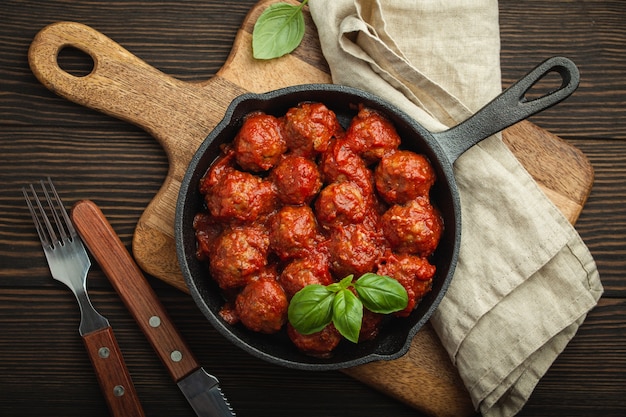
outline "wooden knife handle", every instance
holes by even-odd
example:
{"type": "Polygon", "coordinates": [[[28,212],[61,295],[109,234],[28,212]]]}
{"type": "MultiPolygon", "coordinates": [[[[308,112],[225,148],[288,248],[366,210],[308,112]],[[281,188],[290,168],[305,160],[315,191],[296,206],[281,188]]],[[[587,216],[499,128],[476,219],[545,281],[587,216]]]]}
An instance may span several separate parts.
{"type": "Polygon", "coordinates": [[[154,291],[102,212],[96,204],[88,200],[83,200],[74,205],[71,214],[75,227],[96,260],[109,279],[111,283],[168,370],[173,380],[177,382],[200,366],[170,319],[165,309],[158,299],[154,291]]]}
{"type": "Polygon", "coordinates": [[[85,345],[111,413],[115,417],[143,417],[144,413],[140,403],[129,373],[111,327],[106,328],[89,333],[82,336],[85,345]]]}

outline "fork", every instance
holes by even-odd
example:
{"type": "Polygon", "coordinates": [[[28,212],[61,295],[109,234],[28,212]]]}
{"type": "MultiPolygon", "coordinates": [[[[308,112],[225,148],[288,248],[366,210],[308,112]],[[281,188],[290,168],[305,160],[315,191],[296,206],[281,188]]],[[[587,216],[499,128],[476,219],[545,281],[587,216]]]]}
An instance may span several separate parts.
{"type": "Polygon", "coordinates": [[[114,334],[108,320],[97,312],[89,299],[86,288],[86,281],[91,262],[83,244],[73,226],[50,177],[40,181],[41,191],[39,195],[32,184],[21,189],[25,198],[40,240],[53,278],[63,283],[72,290],[79,304],[81,315],[79,331],[93,366],[105,398],[113,416],[145,416],[114,334]]]}

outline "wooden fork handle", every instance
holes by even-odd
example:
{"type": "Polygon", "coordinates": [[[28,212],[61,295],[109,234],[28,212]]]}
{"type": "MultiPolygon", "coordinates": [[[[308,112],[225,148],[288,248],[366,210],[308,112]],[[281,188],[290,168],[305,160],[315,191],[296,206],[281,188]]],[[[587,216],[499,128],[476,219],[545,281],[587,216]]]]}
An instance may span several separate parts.
{"type": "Polygon", "coordinates": [[[71,211],[72,220],[79,234],[100,266],[160,358],[168,370],[173,380],[177,382],[200,367],[197,361],[183,340],[154,291],[128,251],[98,206],[88,199],[76,203],[71,211]]]}
{"type": "Polygon", "coordinates": [[[144,417],[144,413],[119,347],[111,327],[108,327],[82,335],[84,344],[88,352],[102,391],[113,417],[144,417]]]}

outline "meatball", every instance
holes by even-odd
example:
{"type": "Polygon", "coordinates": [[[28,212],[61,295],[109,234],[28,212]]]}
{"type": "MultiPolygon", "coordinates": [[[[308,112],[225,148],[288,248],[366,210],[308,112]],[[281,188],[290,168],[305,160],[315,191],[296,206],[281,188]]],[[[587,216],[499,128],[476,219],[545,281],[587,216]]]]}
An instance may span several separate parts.
{"type": "Polygon", "coordinates": [[[286,142],[282,134],[281,123],[279,119],[271,115],[258,112],[247,117],[233,142],[233,146],[237,163],[246,171],[259,172],[265,171],[269,169],[277,163],[280,157],[287,149],[286,142]]]}
{"type": "Polygon", "coordinates": [[[270,219],[270,230],[269,235],[271,248],[278,256],[282,260],[303,256],[315,249],[318,241],[318,229],[316,220],[312,209],[308,206],[284,206],[270,219]]]}
{"type": "Polygon", "coordinates": [[[266,229],[260,226],[252,226],[248,227],[237,227],[225,230],[220,236],[215,239],[214,245],[209,250],[209,270],[213,278],[223,290],[228,290],[245,286],[253,275],[263,269],[267,264],[267,257],[269,250],[269,242],[266,229]]]}
{"type": "Polygon", "coordinates": [[[436,267],[425,258],[413,255],[401,254],[388,254],[383,261],[378,265],[377,274],[394,278],[406,289],[408,296],[408,303],[405,309],[396,313],[397,316],[404,317],[408,316],[414,309],[425,294],[430,291],[432,280],[436,271],[436,267]]]}
{"type": "Polygon", "coordinates": [[[377,191],[386,202],[390,204],[403,204],[420,196],[428,196],[431,187],[435,181],[435,174],[431,165],[425,156],[409,151],[404,150],[385,155],[375,169],[375,183],[377,191]]]}
{"type": "Polygon", "coordinates": [[[398,252],[403,253],[417,254],[426,257],[433,253],[439,242],[442,232],[443,226],[443,222],[439,213],[430,203],[429,199],[425,197],[419,197],[403,205],[394,205],[382,215],[381,220],[383,232],[390,245],[398,252]]]}
{"type": "Polygon", "coordinates": [[[324,180],[327,183],[345,181],[351,181],[357,184],[361,189],[363,195],[368,197],[373,196],[374,186],[373,172],[369,169],[363,159],[350,149],[345,140],[338,139],[333,142],[328,151],[322,155],[319,166],[324,180]]]}
{"type": "Polygon", "coordinates": [[[337,224],[345,224],[358,223],[363,221],[370,210],[372,210],[372,206],[364,196],[360,188],[354,182],[348,181],[332,182],[320,192],[315,204],[315,209],[317,220],[323,227],[328,228],[337,224]]]}
{"type": "Polygon", "coordinates": [[[330,357],[331,353],[337,346],[341,342],[342,336],[332,323],[320,331],[309,335],[304,335],[295,330],[291,324],[287,324],[287,333],[290,339],[299,350],[312,356],[325,358],[330,357]]]}
{"type": "Polygon", "coordinates": [[[217,219],[224,220],[254,221],[260,216],[271,213],[275,208],[276,202],[276,192],[271,182],[249,173],[232,169],[225,172],[221,179],[217,184],[210,188],[205,196],[205,200],[210,213],[217,219]]]}
{"type": "Polygon", "coordinates": [[[238,317],[242,324],[247,328],[254,331],[269,334],[278,332],[287,321],[288,301],[282,288],[275,279],[259,279],[252,281],[240,292],[235,301],[235,309],[238,317]]]}
{"type": "Polygon", "coordinates": [[[289,300],[299,291],[307,285],[315,284],[328,285],[332,283],[333,279],[330,273],[328,263],[326,257],[318,253],[314,253],[302,258],[295,259],[286,265],[278,279],[279,283],[283,288],[289,300]]]}
{"type": "Polygon", "coordinates": [[[298,106],[289,109],[284,118],[284,129],[288,148],[295,154],[311,157],[318,153],[326,151],[332,138],[342,133],[342,129],[337,120],[335,113],[329,109],[322,103],[303,103],[298,106]]]}
{"type": "Polygon", "coordinates": [[[341,279],[353,273],[357,277],[365,273],[373,271],[375,266],[383,252],[384,246],[384,240],[378,232],[367,227],[363,224],[352,224],[341,227],[333,228],[330,233],[329,246],[329,252],[331,269],[337,279],[341,279]]]}
{"type": "Polygon", "coordinates": [[[369,163],[373,163],[379,160],[386,154],[397,149],[400,144],[401,140],[392,122],[380,113],[374,110],[362,106],[358,113],[353,119],[346,132],[345,138],[352,150],[359,155],[369,163]]]}
{"type": "Polygon", "coordinates": [[[280,201],[284,204],[300,205],[310,203],[313,198],[319,191],[322,185],[321,175],[314,161],[303,157],[290,155],[281,160],[272,171],[271,178],[277,190],[277,194],[280,201]]]}

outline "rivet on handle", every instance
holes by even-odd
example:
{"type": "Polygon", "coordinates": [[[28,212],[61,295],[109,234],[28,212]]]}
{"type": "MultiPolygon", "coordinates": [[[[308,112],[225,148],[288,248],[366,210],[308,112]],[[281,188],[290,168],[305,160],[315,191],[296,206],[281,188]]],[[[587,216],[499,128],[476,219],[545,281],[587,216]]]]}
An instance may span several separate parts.
{"type": "Polygon", "coordinates": [[[180,351],[176,350],[175,350],[171,352],[170,356],[171,360],[175,362],[179,362],[182,360],[183,356],[183,355],[180,351]]]}
{"type": "Polygon", "coordinates": [[[125,393],[125,388],[121,385],[117,385],[113,388],[113,392],[116,397],[122,397],[125,393]]]}
{"type": "Polygon", "coordinates": [[[108,347],[104,346],[104,347],[99,348],[98,353],[99,357],[105,359],[107,359],[110,355],[110,350],[108,347]]]}
{"type": "Polygon", "coordinates": [[[154,328],[160,327],[161,321],[160,317],[156,316],[157,315],[150,317],[149,321],[149,325],[154,328]]]}

